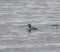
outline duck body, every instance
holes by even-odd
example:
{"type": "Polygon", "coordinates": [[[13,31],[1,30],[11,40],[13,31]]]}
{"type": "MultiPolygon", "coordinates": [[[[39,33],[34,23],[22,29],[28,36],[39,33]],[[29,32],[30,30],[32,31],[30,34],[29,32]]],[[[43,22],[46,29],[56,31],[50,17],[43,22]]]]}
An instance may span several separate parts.
{"type": "Polygon", "coordinates": [[[60,26],[57,24],[53,24],[50,26],[60,26]]]}
{"type": "Polygon", "coordinates": [[[33,27],[30,28],[33,30],[37,30],[37,28],[33,27]]]}
{"type": "Polygon", "coordinates": [[[37,30],[37,28],[31,26],[31,24],[26,25],[28,26],[28,31],[31,32],[31,30],[37,30]]]}

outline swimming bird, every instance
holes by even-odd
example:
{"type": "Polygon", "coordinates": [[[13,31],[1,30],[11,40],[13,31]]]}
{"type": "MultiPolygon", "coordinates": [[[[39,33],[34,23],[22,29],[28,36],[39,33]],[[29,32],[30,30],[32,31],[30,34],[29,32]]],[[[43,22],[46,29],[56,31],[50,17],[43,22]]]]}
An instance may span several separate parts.
{"type": "Polygon", "coordinates": [[[31,30],[37,30],[37,28],[36,27],[32,27],[31,24],[26,25],[28,26],[28,31],[31,32],[31,30]]]}
{"type": "Polygon", "coordinates": [[[57,24],[53,24],[50,26],[60,26],[57,24]]]}

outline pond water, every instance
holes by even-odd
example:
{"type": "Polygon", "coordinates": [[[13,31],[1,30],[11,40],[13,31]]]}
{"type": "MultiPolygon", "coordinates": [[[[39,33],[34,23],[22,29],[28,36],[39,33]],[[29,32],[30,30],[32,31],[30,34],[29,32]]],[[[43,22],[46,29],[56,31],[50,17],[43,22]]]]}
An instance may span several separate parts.
{"type": "Polygon", "coordinates": [[[0,0],[0,52],[60,52],[60,4],[60,0],[0,0]],[[27,31],[27,24],[33,24],[31,25],[38,28],[38,30],[34,31],[33,29],[30,33],[27,31]],[[58,24],[59,26],[50,26],[53,24],[58,24]]]}

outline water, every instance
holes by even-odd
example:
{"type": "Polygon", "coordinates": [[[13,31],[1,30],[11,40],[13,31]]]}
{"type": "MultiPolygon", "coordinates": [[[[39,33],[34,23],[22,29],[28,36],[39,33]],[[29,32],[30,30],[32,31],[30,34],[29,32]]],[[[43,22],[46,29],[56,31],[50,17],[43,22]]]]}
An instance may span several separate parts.
{"type": "Polygon", "coordinates": [[[52,24],[58,24],[60,25],[60,0],[0,0],[0,52],[60,52],[60,26],[57,27],[49,26],[52,24]],[[32,24],[32,26],[34,26],[38,28],[40,30],[34,31],[33,30],[30,34],[27,30],[27,24],[32,24]]]}

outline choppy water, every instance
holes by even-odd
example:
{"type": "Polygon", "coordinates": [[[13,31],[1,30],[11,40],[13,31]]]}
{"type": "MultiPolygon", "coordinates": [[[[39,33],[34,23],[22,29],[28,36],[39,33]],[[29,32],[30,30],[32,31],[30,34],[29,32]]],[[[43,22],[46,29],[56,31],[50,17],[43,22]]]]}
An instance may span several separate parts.
{"type": "Polygon", "coordinates": [[[60,25],[60,0],[0,0],[0,52],[60,52],[60,26],[57,27],[53,27],[49,25],[53,24],[58,24],[60,25]],[[36,31],[32,31],[30,34],[27,30],[27,24],[29,23],[33,24],[31,25],[36,27],[40,30],[36,31]]]}

